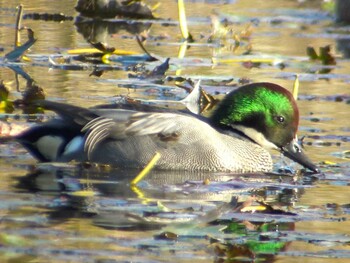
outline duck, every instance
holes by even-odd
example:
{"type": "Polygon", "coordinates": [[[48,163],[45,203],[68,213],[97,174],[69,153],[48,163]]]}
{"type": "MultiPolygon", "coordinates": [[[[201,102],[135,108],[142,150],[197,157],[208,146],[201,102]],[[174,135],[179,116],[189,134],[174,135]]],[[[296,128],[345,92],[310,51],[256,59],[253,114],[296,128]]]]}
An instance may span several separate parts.
{"type": "Polygon", "coordinates": [[[41,162],[91,162],[125,168],[141,168],[147,165],[154,155],[158,153],[160,157],[153,169],[165,170],[223,172],[240,173],[271,172],[273,168],[273,163],[270,151],[277,151],[313,172],[320,172],[319,168],[309,159],[297,141],[297,133],[299,121],[299,113],[296,101],[288,90],[277,84],[266,82],[260,82],[243,85],[228,93],[219,103],[210,116],[206,117],[183,111],[173,111],[145,105],[134,108],[129,106],[85,108],[64,103],[45,100],[36,103],[41,107],[54,112],[59,116],[34,126],[13,137],[37,159],[41,162]]]}

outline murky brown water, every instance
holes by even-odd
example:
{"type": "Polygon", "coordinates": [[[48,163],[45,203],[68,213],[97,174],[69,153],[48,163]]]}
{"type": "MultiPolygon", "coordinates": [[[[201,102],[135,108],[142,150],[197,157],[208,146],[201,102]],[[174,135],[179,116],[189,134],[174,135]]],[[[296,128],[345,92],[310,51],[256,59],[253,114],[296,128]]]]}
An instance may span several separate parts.
{"type": "MultiPolygon", "coordinates": [[[[350,60],[343,55],[344,38],[350,41],[349,35],[338,36],[338,32],[350,32],[345,28],[334,30],[332,17],[320,9],[320,1],[306,1],[302,4],[289,0],[262,1],[254,0],[225,4],[221,1],[192,1],[186,3],[190,31],[197,41],[186,51],[185,62],[177,60],[181,37],[177,22],[177,6],[175,1],[162,1],[156,13],[162,20],[143,27],[149,30],[149,39],[144,46],[150,53],[163,58],[172,57],[166,76],[181,76],[204,79],[203,84],[210,94],[228,87],[214,87],[208,79],[230,80],[235,84],[240,78],[277,83],[291,90],[295,74],[299,74],[300,81],[299,104],[301,119],[299,136],[305,136],[305,147],[308,154],[316,163],[333,162],[322,166],[323,175],[313,177],[306,175],[295,183],[289,177],[267,176],[260,178],[238,178],[235,182],[201,185],[206,177],[218,178],[218,175],[172,173],[152,174],[137,188],[131,188],[128,183],[138,171],[105,171],[67,167],[35,166],[36,162],[17,144],[0,145],[0,202],[0,257],[2,262],[130,262],[190,262],[223,262],[233,258],[238,261],[251,260],[254,256],[261,261],[296,262],[341,262],[350,261],[349,187],[350,175],[349,148],[350,60]],[[253,29],[250,41],[254,59],[268,56],[272,61],[252,68],[241,65],[247,43],[245,39],[235,53],[228,46],[208,45],[206,41],[211,34],[210,17],[214,13],[235,23],[233,29],[239,33],[253,21],[253,29]],[[228,209],[213,223],[193,221],[182,223],[212,209],[236,196],[241,201],[254,194],[275,208],[284,211],[281,215],[258,213],[236,213],[228,209]],[[308,46],[318,48],[330,44],[338,65],[327,74],[315,74],[314,69],[319,63],[309,61],[305,51],[308,46]],[[156,237],[165,230],[179,235],[176,239],[156,237]],[[176,216],[167,214],[163,205],[175,211],[176,216]],[[164,27],[164,19],[175,22],[164,27]],[[213,57],[220,62],[215,65],[210,62],[213,57]],[[184,211],[179,208],[193,208],[195,211],[184,211]],[[160,218],[167,218],[167,223],[159,223],[160,218]],[[194,182],[190,184],[182,184],[186,179],[194,182]],[[285,214],[289,210],[293,215],[285,214]],[[156,219],[150,216],[154,212],[156,219]]],[[[114,102],[119,95],[145,99],[180,99],[186,96],[185,92],[175,87],[174,82],[166,82],[160,87],[146,81],[142,83],[129,79],[127,70],[109,70],[99,77],[89,75],[94,69],[90,63],[84,71],[49,65],[48,56],[54,59],[70,49],[90,47],[72,21],[50,22],[27,19],[22,22],[34,31],[38,40],[27,55],[32,61],[24,61],[22,68],[45,91],[47,99],[88,106],[114,102]],[[122,83],[134,84],[127,88],[122,83]]],[[[15,8],[21,1],[0,1],[0,48],[4,49],[1,56],[13,49],[15,14],[15,8]]],[[[74,0],[50,1],[31,0],[24,2],[25,13],[62,13],[76,17],[74,0]]],[[[132,35],[123,29],[105,37],[105,41],[115,48],[143,53],[132,35]]],[[[11,99],[22,98],[17,90],[14,71],[2,65],[0,60],[0,79],[5,81],[11,89],[11,99]]],[[[20,75],[19,88],[23,91],[27,82],[20,75]]],[[[277,155],[276,163],[282,165],[277,155]]],[[[122,65],[118,61],[110,65],[122,65]]],[[[23,43],[27,36],[23,33],[23,43]]],[[[11,117],[10,121],[19,122],[11,117]]]]}

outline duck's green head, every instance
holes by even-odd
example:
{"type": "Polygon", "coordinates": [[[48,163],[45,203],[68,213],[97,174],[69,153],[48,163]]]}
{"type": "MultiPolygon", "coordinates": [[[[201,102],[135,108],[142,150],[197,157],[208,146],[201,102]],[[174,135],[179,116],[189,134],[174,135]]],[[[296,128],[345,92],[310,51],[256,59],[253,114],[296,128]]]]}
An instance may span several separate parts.
{"type": "Polygon", "coordinates": [[[276,149],[281,151],[287,156],[308,168],[315,171],[316,167],[308,160],[296,143],[296,137],[299,121],[299,113],[297,105],[291,93],[277,84],[267,83],[256,83],[245,85],[229,93],[220,103],[211,118],[212,123],[218,127],[238,130],[243,133],[252,140],[266,149],[276,149]],[[294,152],[294,156],[298,153],[297,157],[292,156],[290,151],[294,152]]]}

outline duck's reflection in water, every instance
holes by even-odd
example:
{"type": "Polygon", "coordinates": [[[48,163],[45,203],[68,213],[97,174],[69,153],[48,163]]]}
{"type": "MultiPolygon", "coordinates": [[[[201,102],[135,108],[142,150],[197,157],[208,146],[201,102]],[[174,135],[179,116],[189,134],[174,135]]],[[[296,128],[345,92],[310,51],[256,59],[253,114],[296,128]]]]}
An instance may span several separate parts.
{"type": "Polygon", "coordinates": [[[152,171],[136,186],[131,185],[132,179],[138,174],[139,170],[128,170],[114,169],[104,166],[88,166],[50,163],[38,165],[35,171],[19,179],[17,189],[48,196],[52,196],[52,204],[48,207],[50,219],[58,223],[70,218],[93,217],[95,224],[104,227],[131,228],[135,227],[150,228],[156,228],[173,223],[207,223],[217,219],[226,212],[235,210],[243,203],[252,198],[265,203],[270,206],[291,206],[300,196],[304,190],[302,186],[297,184],[292,176],[282,176],[278,174],[235,174],[177,171],[152,171]]]}

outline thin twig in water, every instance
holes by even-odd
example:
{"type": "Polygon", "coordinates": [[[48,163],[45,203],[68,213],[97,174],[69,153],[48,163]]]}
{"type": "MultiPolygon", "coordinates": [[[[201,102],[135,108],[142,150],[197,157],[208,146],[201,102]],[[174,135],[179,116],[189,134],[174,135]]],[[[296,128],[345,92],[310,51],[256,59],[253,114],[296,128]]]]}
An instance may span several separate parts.
{"type": "Polygon", "coordinates": [[[20,32],[22,19],[23,9],[23,5],[18,5],[20,6],[17,6],[18,11],[17,13],[15,29],[16,30],[15,37],[14,45],[14,49],[20,45],[20,32]]]}
{"type": "Polygon", "coordinates": [[[158,61],[158,59],[153,56],[147,51],[142,42],[141,38],[137,35],[136,38],[138,44],[143,51],[149,56],[152,61],[158,61]]]}
{"type": "MultiPolygon", "coordinates": [[[[23,9],[23,5],[18,5],[20,6],[17,6],[18,11],[17,14],[15,28],[15,32],[14,49],[16,49],[20,44],[20,31],[22,19],[23,9]]],[[[19,92],[20,92],[19,85],[19,81],[18,74],[15,73],[16,90],[19,92]]]]}

